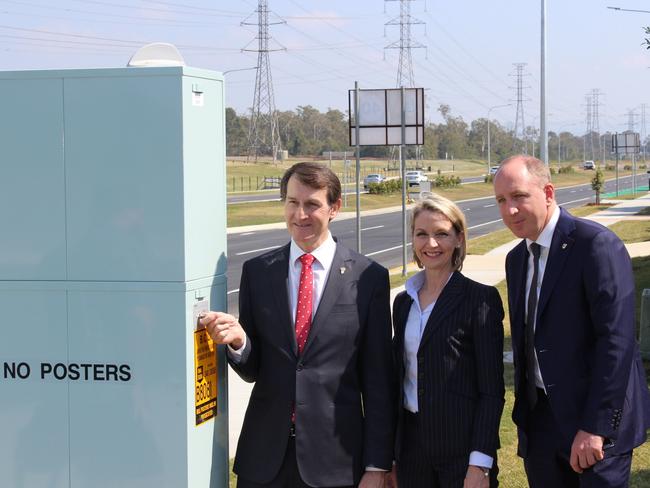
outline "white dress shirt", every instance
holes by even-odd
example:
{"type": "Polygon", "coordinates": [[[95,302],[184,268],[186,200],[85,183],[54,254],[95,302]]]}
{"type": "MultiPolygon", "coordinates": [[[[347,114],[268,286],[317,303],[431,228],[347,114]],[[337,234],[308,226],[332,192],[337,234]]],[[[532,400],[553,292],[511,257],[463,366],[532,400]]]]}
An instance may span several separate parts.
{"type": "MultiPolygon", "coordinates": [[[[324,289],[332,264],[336,250],[336,243],[329,232],[327,239],[320,246],[310,253],[315,257],[312,265],[313,277],[312,318],[313,319],[323,294],[324,289]]],[[[290,246],[288,284],[288,291],[292,316],[292,322],[295,324],[298,291],[302,266],[300,258],[305,252],[292,240],[290,246]]]]}
{"type": "MultiPolygon", "coordinates": [[[[403,407],[407,410],[418,413],[417,379],[418,375],[417,366],[417,355],[423,333],[429,318],[436,304],[435,300],[424,309],[421,309],[418,294],[425,282],[425,271],[421,271],[407,280],[405,286],[406,292],[413,300],[406,323],[404,335],[404,361],[405,373],[403,381],[403,388],[404,394],[403,407]]],[[[494,458],[478,451],[471,451],[469,459],[469,465],[492,468],[494,458]]],[[[446,285],[453,274],[452,272],[447,280],[446,285]]]]}
{"type": "MultiPolygon", "coordinates": [[[[526,244],[529,252],[526,281],[525,297],[527,298],[531,288],[534,269],[534,259],[530,249],[530,245],[535,242],[540,246],[540,253],[537,288],[537,302],[539,305],[539,298],[545,270],[548,260],[550,248],[553,236],[560,214],[560,208],[556,207],[549,221],[535,241],[526,238],[526,244]]],[[[537,358],[537,354],[535,351],[535,382],[537,387],[546,390],[543,381],[537,358]]],[[[526,315],[527,317],[528,300],[524,299],[526,315]]],[[[533,323],[534,330],[537,323],[533,323]]]]}
{"type": "MultiPolygon", "coordinates": [[[[336,250],[336,243],[333,239],[330,232],[327,238],[318,248],[311,252],[315,259],[312,264],[313,278],[314,287],[312,299],[312,320],[320,302],[333,260],[336,250]]],[[[292,322],[295,326],[295,321],[298,291],[302,266],[299,258],[305,253],[292,239],[290,245],[288,277],[288,294],[292,317],[292,322]]],[[[247,339],[245,335],[243,344],[237,351],[228,345],[228,353],[231,359],[237,363],[241,360],[241,356],[245,348],[247,339]]]]}

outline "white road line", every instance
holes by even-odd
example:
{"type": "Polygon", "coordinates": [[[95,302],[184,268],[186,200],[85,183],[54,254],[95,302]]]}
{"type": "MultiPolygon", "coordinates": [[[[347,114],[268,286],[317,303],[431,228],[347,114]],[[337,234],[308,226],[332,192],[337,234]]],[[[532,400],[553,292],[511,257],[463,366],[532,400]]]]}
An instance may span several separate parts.
{"type": "Polygon", "coordinates": [[[473,210],[471,208],[467,208],[463,211],[467,212],[473,210]]]}
{"type": "Polygon", "coordinates": [[[503,221],[501,220],[503,219],[499,219],[495,220],[487,222],[480,224],[478,224],[474,226],[468,227],[468,230],[474,229],[480,227],[487,225],[503,221]]]}
{"type": "Polygon", "coordinates": [[[375,226],[366,228],[362,228],[361,231],[365,231],[377,229],[382,228],[385,226],[383,225],[377,225],[379,226],[375,226]]]}
{"type": "MultiPolygon", "coordinates": [[[[386,252],[387,252],[401,248],[402,248],[402,245],[398,245],[390,248],[378,251],[372,253],[364,254],[368,257],[369,257],[386,252]]],[[[412,245],[411,244],[411,243],[407,243],[407,247],[412,245]]]]}
{"type": "Polygon", "coordinates": [[[231,290],[227,292],[227,295],[234,294],[234,293],[238,293],[239,291],[239,289],[233,289],[235,290],[231,290]]]}
{"type": "Polygon", "coordinates": [[[567,202],[563,202],[559,205],[565,205],[579,202],[589,200],[589,198],[581,198],[583,199],[579,199],[567,202]]]}
{"type": "Polygon", "coordinates": [[[570,193],[576,193],[576,190],[571,190],[570,193]]]}
{"type": "Polygon", "coordinates": [[[268,250],[275,249],[281,247],[278,245],[276,246],[272,246],[264,248],[248,251],[237,253],[235,254],[238,256],[249,254],[256,253],[268,250]]]}
{"type": "Polygon", "coordinates": [[[496,204],[489,204],[487,205],[483,205],[483,208],[487,208],[496,206],[496,204]]]}
{"type": "Polygon", "coordinates": [[[247,232],[240,234],[240,236],[246,236],[255,234],[255,232],[247,232]]]}

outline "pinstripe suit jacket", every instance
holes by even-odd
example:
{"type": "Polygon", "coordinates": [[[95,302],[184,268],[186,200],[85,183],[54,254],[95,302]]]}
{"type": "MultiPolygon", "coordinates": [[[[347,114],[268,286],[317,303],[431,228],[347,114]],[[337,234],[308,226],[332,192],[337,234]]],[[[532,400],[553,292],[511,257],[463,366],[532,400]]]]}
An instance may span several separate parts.
{"type": "MultiPolygon", "coordinates": [[[[418,405],[421,424],[425,433],[425,447],[430,457],[439,458],[462,456],[476,450],[495,458],[499,443],[499,425],[504,403],[503,356],[503,308],[501,299],[496,288],[478,283],[467,278],[459,272],[455,272],[439,296],[424,330],[417,355],[418,375],[418,405]]],[[[404,333],[407,319],[413,300],[405,291],[395,298],[393,309],[394,336],[393,349],[399,386],[398,425],[396,441],[396,460],[400,459],[402,429],[404,361],[404,333]]]]}

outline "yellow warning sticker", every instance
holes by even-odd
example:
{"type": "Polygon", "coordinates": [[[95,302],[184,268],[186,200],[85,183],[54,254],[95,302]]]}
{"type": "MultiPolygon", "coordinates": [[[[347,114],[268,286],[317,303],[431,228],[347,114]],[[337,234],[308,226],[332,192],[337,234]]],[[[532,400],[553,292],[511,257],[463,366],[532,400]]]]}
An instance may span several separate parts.
{"type": "Polygon", "coordinates": [[[213,418],[217,415],[217,363],[216,346],[210,337],[205,328],[198,323],[198,315],[208,310],[207,300],[203,300],[194,305],[194,310],[196,329],[194,332],[194,355],[195,377],[195,425],[199,425],[213,418]]]}

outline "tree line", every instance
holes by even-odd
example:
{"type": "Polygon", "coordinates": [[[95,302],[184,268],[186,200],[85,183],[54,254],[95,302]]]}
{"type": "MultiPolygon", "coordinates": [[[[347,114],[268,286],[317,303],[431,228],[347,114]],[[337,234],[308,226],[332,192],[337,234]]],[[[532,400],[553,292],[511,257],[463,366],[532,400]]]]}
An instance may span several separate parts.
{"type": "MultiPolygon", "coordinates": [[[[297,107],[294,111],[278,111],[278,127],[282,149],[286,149],[291,156],[318,156],[328,151],[354,151],[349,145],[348,116],[340,110],[330,109],[323,113],[310,105],[297,107]]],[[[487,118],[479,118],[468,123],[460,116],[454,115],[449,105],[441,104],[437,109],[443,120],[440,124],[430,123],[425,126],[425,143],[418,155],[414,146],[408,148],[407,158],[438,159],[488,159],[487,118]]],[[[611,159],[611,133],[600,134],[595,132],[583,135],[575,135],[568,131],[555,132],[550,131],[548,136],[549,159],[552,163],[587,159],[596,160],[611,159]]],[[[527,140],[516,139],[513,130],[505,127],[496,120],[490,120],[490,144],[492,161],[499,161],[518,151],[539,156],[538,131],[532,127],[526,127],[527,140]]],[[[248,147],[249,115],[239,115],[233,108],[226,108],[227,155],[232,156],[246,156],[248,147]]],[[[361,149],[361,157],[390,157],[391,148],[383,146],[366,146],[361,149]]]]}

